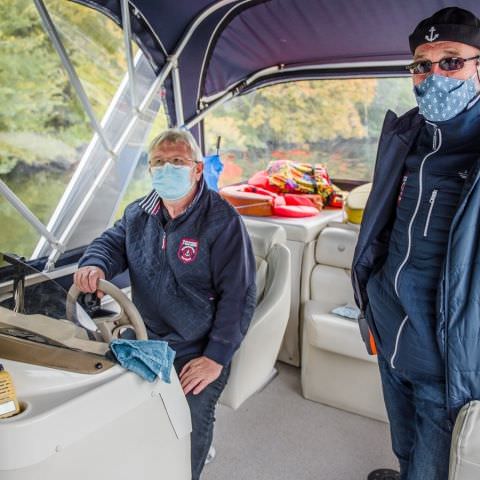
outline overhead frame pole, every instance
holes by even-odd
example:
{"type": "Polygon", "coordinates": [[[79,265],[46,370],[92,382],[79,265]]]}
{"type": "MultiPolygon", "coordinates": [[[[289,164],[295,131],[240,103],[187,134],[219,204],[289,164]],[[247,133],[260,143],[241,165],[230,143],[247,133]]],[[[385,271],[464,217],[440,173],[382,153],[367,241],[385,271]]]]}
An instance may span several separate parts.
{"type": "MultiPolygon", "coordinates": [[[[404,61],[398,61],[377,62],[361,62],[354,64],[341,63],[337,64],[331,64],[311,65],[303,67],[290,67],[283,65],[279,65],[265,68],[255,73],[243,80],[237,83],[228,90],[214,96],[207,98],[203,98],[199,101],[207,102],[210,98],[211,100],[205,108],[201,110],[189,120],[183,127],[189,129],[193,127],[201,121],[206,115],[220,106],[228,100],[237,95],[242,90],[257,80],[281,71],[283,73],[299,71],[305,71],[326,70],[334,68],[364,68],[384,66],[404,66],[404,61]]],[[[338,78],[333,76],[325,77],[325,79],[338,78]]],[[[363,73],[359,70],[358,74],[363,73]]]]}
{"type": "Polygon", "coordinates": [[[35,228],[41,235],[45,237],[52,246],[61,250],[62,246],[61,244],[46,227],[21,200],[21,199],[17,197],[11,189],[0,179],[0,191],[10,204],[21,214],[23,218],[35,228]]]}
{"type": "Polygon", "coordinates": [[[68,74],[70,81],[76,92],[81,102],[83,107],[89,118],[93,129],[98,135],[102,144],[107,152],[112,153],[109,143],[101,126],[97,120],[89,101],[73,65],[70,60],[61,40],[54,24],[42,0],[33,0],[38,11],[45,29],[50,39],[61,59],[62,63],[68,74]]]}
{"type": "MultiPolygon", "coordinates": [[[[81,158],[80,162],[67,186],[63,196],[61,198],[47,226],[50,231],[54,230],[55,223],[58,219],[59,213],[67,202],[68,195],[72,195],[73,187],[80,177],[81,178],[86,168],[88,168],[88,160],[92,152],[96,147],[99,141],[99,137],[96,133],[90,142],[81,158]]],[[[101,123],[103,128],[111,118],[114,109],[114,105],[116,105],[122,93],[128,86],[128,73],[125,73],[119,88],[115,94],[113,99],[108,108],[101,123]]],[[[42,243],[43,237],[38,243],[31,258],[33,259],[37,258],[41,255],[42,243]]],[[[135,60],[137,63],[143,54],[142,54],[141,50],[138,55],[138,60],[135,60]]]]}
{"type": "MultiPolygon", "coordinates": [[[[79,220],[91,203],[96,190],[102,183],[110,171],[114,164],[114,158],[117,156],[128,141],[133,130],[136,125],[137,121],[153,100],[159,89],[165,79],[166,75],[163,71],[155,80],[141,104],[138,111],[133,117],[124,131],[122,135],[114,147],[112,154],[108,158],[94,182],[90,187],[72,218],[60,236],[60,241],[63,245],[67,243],[73,232],[79,220]]],[[[56,248],[50,253],[46,267],[47,271],[54,266],[60,255],[61,251],[56,248]]]]}
{"type": "Polygon", "coordinates": [[[232,90],[226,93],[221,97],[207,107],[202,110],[198,113],[185,124],[181,127],[189,130],[196,125],[210,112],[214,110],[220,106],[228,100],[234,97],[238,92],[238,86],[232,90]]]}
{"type": "Polygon", "coordinates": [[[236,85],[215,100],[215,101],[199,112],[184,125],[184,128],[189,129],[197,124],[211,111],[217,108],[228,100],[235,96],[244,88],[259,78],[275,73],[283,69],[283,65],[275,65],[277,66],[268,67],[253,74],[245,80],[236,85]]]}
{"type": "Polygon", "coordinates": [[[174,100],[176,119],[176,127],[181,127],[184,123],[184,115],[182,95],[178,63],[178,60],[173,68],[172,73],[173,92],[174,96],[174,100]]]}
{"type": "Polygon", "coordinates": [[[136,85],[135,72],[133,60],[133,56],[131,40],[131,23],[129,7],[129,0],[121,0],[122,12],[122,24],[124,33],[124,37],[128,72],[129,87],[131,100],[131,105],[133,110],[137,110],[138,102],[137,104],[136,85]]]}

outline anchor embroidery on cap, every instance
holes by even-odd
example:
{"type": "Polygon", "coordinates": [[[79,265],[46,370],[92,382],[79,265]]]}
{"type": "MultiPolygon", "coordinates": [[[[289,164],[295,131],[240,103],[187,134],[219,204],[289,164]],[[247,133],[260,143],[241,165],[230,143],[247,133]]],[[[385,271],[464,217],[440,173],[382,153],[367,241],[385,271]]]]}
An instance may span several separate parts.
{"type": "Polygon", "coordinates": [[[436,31],[435,27],[432,26],[429,30],[430,34],[429,37],[427,34],[425,37],[426,40],[430,42],[432,42],[436,40],[439,36],[439,34],[437,33],[434,34],[435,30],[436,31]]]}

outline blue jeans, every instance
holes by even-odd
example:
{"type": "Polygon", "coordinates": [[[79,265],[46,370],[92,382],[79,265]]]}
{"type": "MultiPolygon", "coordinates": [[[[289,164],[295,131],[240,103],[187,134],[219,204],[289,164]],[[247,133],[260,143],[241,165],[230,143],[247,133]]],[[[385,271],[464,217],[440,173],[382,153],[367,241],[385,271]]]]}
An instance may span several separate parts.
{"type": "Polygon", "coordinates": [[[400,463],[400,480],[448,480],[449,455],[452,431],[446,408],[446,400],[445,383],[443,379],[415,374],[408,374],[392,369],[390,365],[382,356],[378,358],[385,402],[390,424],[391,435],[393,450],[400,463]]]}
{"type": "MultiPolygon", "coordinates": [[[[208,385],[200,394],[196,395],[189,393],[186,398],[190,408],[192,423],[191,446],[191,458],[192,480],[199,480],[213,437],[213,433],[215,418],[215,411],[218,400],[227,382],[230,369],[229,365],[222,369],[221,373],[217,380],[208,385]]],[[[173,362],[178,375],[186,363],[193,359],[198,357],[198,355],[193,356],[186,356],[178,358],[173,362]]]]}

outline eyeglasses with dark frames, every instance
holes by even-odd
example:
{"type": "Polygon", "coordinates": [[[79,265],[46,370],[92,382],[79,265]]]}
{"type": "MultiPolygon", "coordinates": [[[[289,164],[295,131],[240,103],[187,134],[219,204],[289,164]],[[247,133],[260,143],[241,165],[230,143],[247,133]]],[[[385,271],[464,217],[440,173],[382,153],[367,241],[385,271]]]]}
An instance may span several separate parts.
{"type": "Polygon", "coordinates": [[[422,60],[414,62],[406,66],[405,68],[415,75],[423,75],[431,72],[433,64],[438,64],[441,70],[449,72],[457,71],[462,69],[467,61],[476,60],[478,61],[480,59],[480,55],[467,58],[457,57],[446,57],[438,61],[434,62],[427,60],[422,60]]]}

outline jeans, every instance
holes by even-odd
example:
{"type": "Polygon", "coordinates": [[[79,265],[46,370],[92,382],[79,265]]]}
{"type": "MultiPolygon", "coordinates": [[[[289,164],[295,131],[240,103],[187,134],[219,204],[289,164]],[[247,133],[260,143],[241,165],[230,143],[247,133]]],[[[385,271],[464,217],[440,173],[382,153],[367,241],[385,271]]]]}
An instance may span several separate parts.
{"type": "MultiPolygon", "coordinates": [[[[190,408],[192,423],[191,446],[191,458],[192,480],[199,480],[203,468],[212,442],[215,417],[215,410],[217,402],[227,382],[230,369],[229,365],[222,369],[220,376],[213,382],[206,387],[200,394],[196,395],[189,393],[186,398],[190,408]]],[[[186,356],[178,358],[174,361],[175,371],[179,374],[184,365],[193,359],[198,357],[198,355],[193,356],[186,356]]]]}
{"type": "Polygon", "coordinates": [[[451,441],[452,429],[446,409],[446,400],[445,383],[443,379],[415,374],[408,374],[392,369],[390,365],[383,357],[379,356],[379,365],[383,388],[384,398],[389,419],[393,450],[400,463],[400,480],[448,480],[449,456],[451,441]]]}

